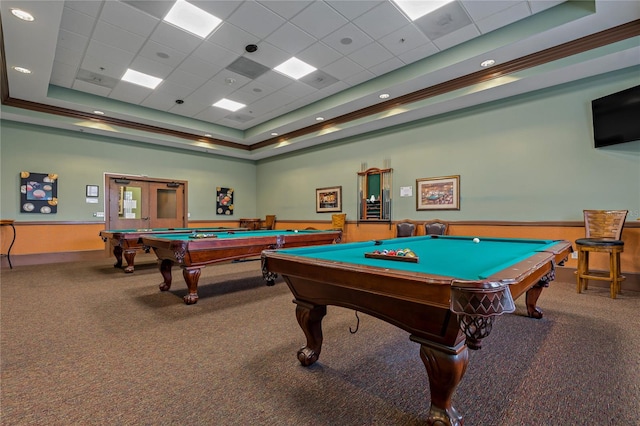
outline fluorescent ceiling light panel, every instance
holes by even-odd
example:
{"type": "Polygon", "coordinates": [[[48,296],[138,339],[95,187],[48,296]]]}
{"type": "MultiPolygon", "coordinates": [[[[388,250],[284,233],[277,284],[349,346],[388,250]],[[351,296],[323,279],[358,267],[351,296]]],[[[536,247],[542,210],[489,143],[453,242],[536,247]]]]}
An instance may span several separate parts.
{"type": "Polygon", "coordinates": [[[303,77],[308,74],[316,70],[316,68],[294,57],[286,61],[273,69],[287,76],[296,80],[303,77]]]}
{"type": "Polygon", "coordinates": [[[162,81],[162,79],[130,69],[128,69],[122,78],[122,80],[138,85],[152,89],[155,89],[162,81]]]}
{"type": "Polygon", "coordinates": [[[204,39],[222,22],[222,20],[183,0],[178,0],[166,15],[164,21],[168,22],[186,31],[196,35],[204,39]]]}
{"type": "Polygon", "coordinates": [[[391,0],[413,21],[429,13],[430,13],[443,6],[455,0],[391,0]]]}
{"type": "Polygon", "coordinates": [[[246,106],[244,104],[237,102],[224,98],[213,104],[213,106],[229,110],[230,111],[234,112],[246,106]]]}

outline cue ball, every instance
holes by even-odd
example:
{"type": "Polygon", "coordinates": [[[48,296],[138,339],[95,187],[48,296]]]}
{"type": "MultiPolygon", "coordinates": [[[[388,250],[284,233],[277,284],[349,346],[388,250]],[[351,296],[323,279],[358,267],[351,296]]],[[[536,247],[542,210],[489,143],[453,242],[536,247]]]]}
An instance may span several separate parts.
{"type": "Polygon", "coordinates": [[[294,230],[294,233],[297,233],[298,231],[299,230],[294,230]]]}
{"type": "Polygon", "coordinates": [[[475,243],[479,243],[480,242],[479,238],[473,238],[473,242],[475,243]]]}

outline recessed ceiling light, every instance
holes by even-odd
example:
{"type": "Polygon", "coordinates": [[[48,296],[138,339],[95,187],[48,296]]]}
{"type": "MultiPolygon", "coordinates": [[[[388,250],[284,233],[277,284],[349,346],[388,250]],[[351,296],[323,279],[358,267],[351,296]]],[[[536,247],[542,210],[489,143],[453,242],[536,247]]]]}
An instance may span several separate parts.
{"type": "Polygon", "coordinates": [[[421,17],[438,9],[455,0],[434,0],[426,1],[404,0],[392,0],[412,21],[414,21],[421,17]]]}
{"type": "Polygon", "coordinates": [[[196,35],[202,38],[206,38],[222,21],[222,20],[183,0],[178,0],[166,15],[164,21],[168,22],[186,31],[196,35]]]}
{"type": "Polygon", "coordinates": [[[102,111],[98,110],[94,110],[93,113],[99,115],[103,115],[106,114],[102,111]]]}
{"type": "Polygon", "coordinates": [[[212,137],[212,134],[207,134],[209,133],[203,135],[206,137],[212,137]]]}
{"type": "Polygon", "coordinates": [[[273,69],[287,76],[296,80],[316,70],[316,68],[294,57],[293,57],[273,69]]]}
{"type": "Polygon", "coordinates": [[[212,105],[213,106],[221,108],[226,109],[233,112],[245,107],[247,105],[237,102],[224,98],[217,102],[212,105]]]}
{"type": "Polygon", "coordinates": [[[379,98],[382,99],[386,99],[390,97],[390,95],[386,93],[383,93],[379,95],[379,98]]]}
{"type": "Polygon", "coordinates": [[[480,65],[483,67],[489,67],[495,64],[495,60],[491,59],[483,61],[480,65]]]}
{"type": "Polygon", "coordinates": [[[23,10],[16,8],[11,8],[11,13],[18,18],[25,21],[31,22],[35,20],[35,18],[29,13],[23,10]]]}
{"type": "Polygon", "coordinates": [[[162,79],[146,74],[131,69],[127,69],[127,70],[121,80],[152,89],[155,89],[162,81],[162,79]]]}
{"type": "Polygon", "coordinates": [[[316,117],[316,121],[324,121],[324,117],[316,117]]]}
{"type": "Polygon", "coordinates": [[[276,132],[273,132],[272,131],[271,136],[277,136],[280,135],[276,132]]]}
{"type": "Polygon", "coordinates": [[[26,74],[31,74],[31,70],[28,69],[23,67],[16,66],[12,66],[12,70],[13,69],[18,72],[26,74]]]}

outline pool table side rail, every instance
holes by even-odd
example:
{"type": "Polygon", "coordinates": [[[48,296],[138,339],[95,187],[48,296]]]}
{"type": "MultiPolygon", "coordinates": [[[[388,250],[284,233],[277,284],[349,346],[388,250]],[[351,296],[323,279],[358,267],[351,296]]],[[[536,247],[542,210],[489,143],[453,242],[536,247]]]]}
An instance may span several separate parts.
{"type": "Polygon", "coordinates": [[[279,244],[289,248],[317,245],[333,244],[340,239],[342,234],[340,230],[322,232],[253,236],[248,232],[246,237],[237,235],[233,238],[171,239],[153,235],[142,236],[142,245],[153,249],[157,257],[161,260],[171,260],[183,266],[192,267],[246,258],[260,255],[262,251],[277,248],[279,244]]]}

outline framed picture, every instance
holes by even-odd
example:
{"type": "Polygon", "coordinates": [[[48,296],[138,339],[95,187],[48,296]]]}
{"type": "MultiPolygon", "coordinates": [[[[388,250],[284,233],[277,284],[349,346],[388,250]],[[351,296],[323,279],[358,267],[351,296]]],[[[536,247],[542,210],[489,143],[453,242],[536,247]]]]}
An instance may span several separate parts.
{"type": "Polygon", "coordinates": [[[216,187],[216,215],[233,215],[234,203],[233,199],[234,193],[233,188],[216,187]]]}
{"type": "Polygon", "coordinates": [[[58,203],[57,192],[58,174],[38,173],[23,171],[20,174],[21,213],[29,213],[52,214],[57,213],[57,207],[58,203]]]}
{"type": "Polygon", "coordinates": [[[460,210],[460,175],[452,176],[416,179],[417,193],[417,210],[460,210]]]}
{"type": "Polygon", "coordinates": [[[342,187],[340,186],[333,187],[321,188],[316,189],[316,213],[331,212],[342,212],[342,187]]]}

